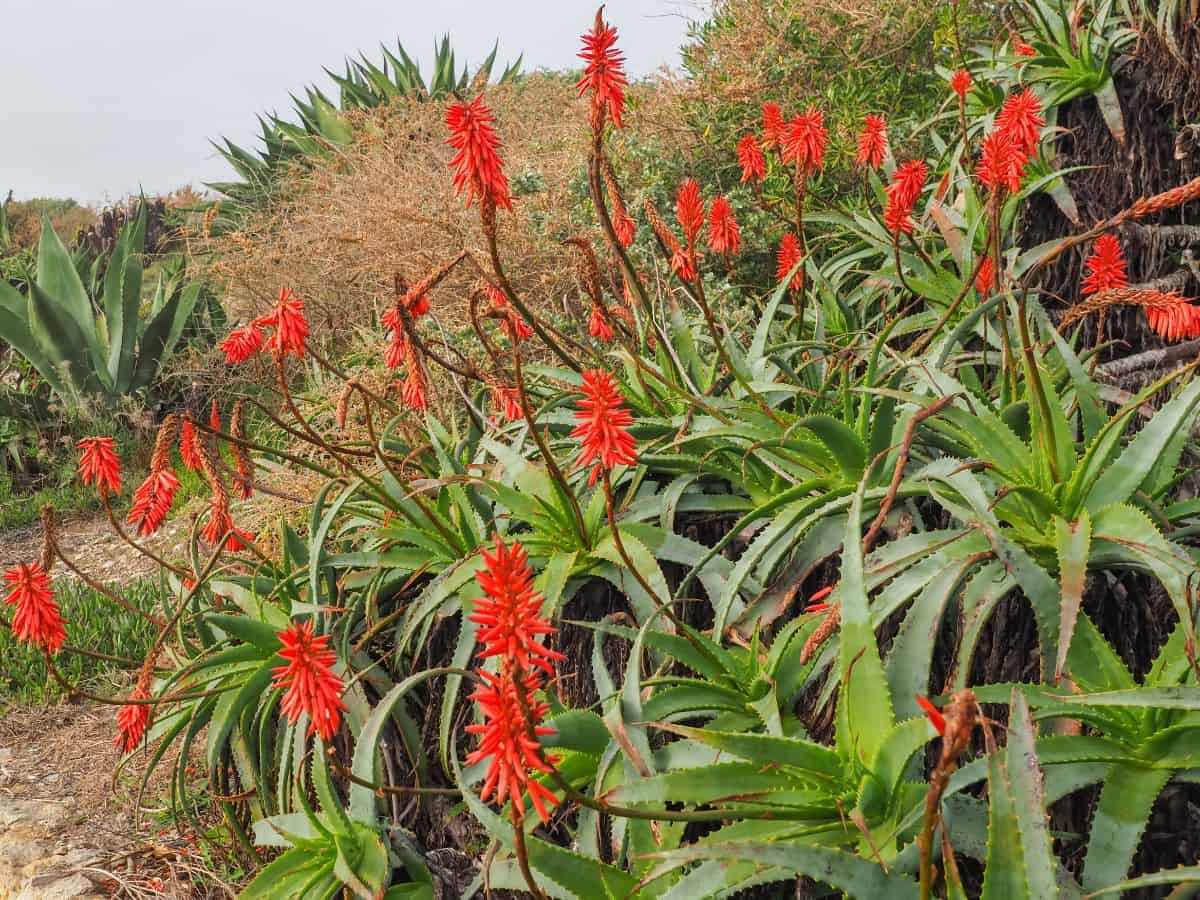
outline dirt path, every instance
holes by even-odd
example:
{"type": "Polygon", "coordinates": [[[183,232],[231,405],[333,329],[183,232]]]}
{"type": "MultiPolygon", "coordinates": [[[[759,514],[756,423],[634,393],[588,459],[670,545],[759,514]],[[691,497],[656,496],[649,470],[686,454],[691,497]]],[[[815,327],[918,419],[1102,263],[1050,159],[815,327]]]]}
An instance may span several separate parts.
{"type": "MultiPolygon", "coordinates": [[[[203,869],[196,843],[167,826],[157,810],[144,808],[140,818],[134,815],[145,752],[138,753],[119,773],[120,756],[112,741],[116,730],[116,708],[65,704],[51,707],[20,707],[0,720],[0,900],[63,900],[87,897],[149,897],[182,898],[195,896],[189,874],[203,869]]],[[[169,766],[154,775],[146,793],[146,806],[158,803],[165,792],[169,766]]]]}
{"type": "MultiPolygon", "coordinates": [[[[114,532],[106,515],[101,513],[91,516],[71,518],[58,524],[59,544],[65,555],[89,576],[99,581],[120,583],[155,574],[157,566],[151,559],[133,549],[114,532]]],[[[41,554],[42,530],[39,522],[0,534],[0,571],[39,559],[41,554]]],[[[154,553],[172,555],[187,538],[188,520],[179,516],[164,525],[160,531],[141,542],[154,553]]],[[[60,563],[55,566],[54,576],[73,579],[77,577],[60,563]]]]}
{"type": "MultiPolygon", "coordinates": [[[[171,759],[165,760],[148,785],[140,815],[135,814],[142,770],[149,757],[144,750],[134,755],[119,773],[120,755],[115,746],[117,707],[68,702],[52,706],[0,707],[0,900],[70,900],[74,898],[190,898],[208,896],[210,889],[198,889],[192,877],[206,873],[195,841],[168,826],[165,810],[171,759]]],[[[64,553],[89,576],[105,583],[122,583],[156,574],[156,564],[129,546],[113,530],[105,514],[68,520],[59,525],[59,543],[64,553]]],[[[41,557],[41,526],[37,524],[0,534],[0,570],[41,557]]],[[[155,552],[174,556],[187,536],[188,518],[178,517],[145,543],[155,552]]],[[[54,579],[76,579],[60,562],[54,568],[54,579]]]]}

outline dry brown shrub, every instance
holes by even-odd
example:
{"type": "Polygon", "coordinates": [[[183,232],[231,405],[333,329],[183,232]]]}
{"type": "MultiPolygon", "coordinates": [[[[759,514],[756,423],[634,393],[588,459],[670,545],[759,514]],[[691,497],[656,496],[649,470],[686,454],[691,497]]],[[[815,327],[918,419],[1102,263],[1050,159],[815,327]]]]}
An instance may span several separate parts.
{"type": "MultiPolygon", "coordinates": [[[[444,104],[412,101],[358,114],[356,142],[310,168],[285,178],[278,199],[241,232],[211,239],[213,274],[227,287],[226,308],[235,319],[260,313],[284,284],[298,291],[309,305],[314,328],[345,330],[350,323],[375,327],[382,299],[389,296],[395,272],[412,283],[465,248],[486,259],[477,210],[454,196],[449,163],[453,151],[445,144],[444,104]]],[[[517,85],[489,88],[486,99],[496,114],[506,172],[514,189],[514,212],[500,214],[500,243],[510,278],[531,303],[544,307],[569,290],[574,278],[569,255],[558,241],[581,228],[571,220],[582,190],[587,141],[586,116],[569,79],[534,73],[517,85]]],[[[457,267],[431,297],[440,321],[463,322],[468,287],[478,279],[479,271],[469,262],[457,267]]]]}

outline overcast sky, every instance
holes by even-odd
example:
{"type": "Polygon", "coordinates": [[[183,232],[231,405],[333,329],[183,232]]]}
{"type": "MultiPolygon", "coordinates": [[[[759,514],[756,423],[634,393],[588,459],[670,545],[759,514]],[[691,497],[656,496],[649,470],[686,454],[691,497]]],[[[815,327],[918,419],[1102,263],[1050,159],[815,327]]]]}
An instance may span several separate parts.
{"type": "MultiPolygon", "coordinates": [[[[183,185],[224,179],[230,171],[208,142],[226,136],[245,147],[255,142],[257,112],[289,110],[289,95],[312,83],[328,86],[323,66],[341,72],[344,58],[360,51],[379,61],[379,43],[401,41],[428,77],[434,37],[449,32],[459,62],[480,63],[499,37],[498,66],[524,53],[525,69],[574,67],[580,35],[594,16],[596,0],[157,0],[0,0],[0,199],[11,186],[17,198],[67,195],[93,204],[143,189],[148,193],[166,192],[183,185]]],[[[688,16],[699,15],[696,0],[609,0],[605,15],[618,28],[630,75],[643,75],[664,65],[677,67],[688,16]]]]}

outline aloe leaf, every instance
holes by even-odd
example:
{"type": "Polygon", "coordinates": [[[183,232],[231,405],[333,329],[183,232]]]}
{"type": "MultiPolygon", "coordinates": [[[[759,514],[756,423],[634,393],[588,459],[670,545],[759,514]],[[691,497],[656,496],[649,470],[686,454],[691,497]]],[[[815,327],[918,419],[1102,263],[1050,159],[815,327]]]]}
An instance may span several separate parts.
{"type": "Polygon", "coordinates": [[[1070,523],[1058,517],[1053,520],[1059,569],[1061,593],[1061,608],[1059,636],[1053,682],[1057,684],[1063,673],[1081,606],[1089,559],[1091,536],[1091,521],[1086,510],[1082,510],[1078,519],[1070,523]]]}
{"type": "Polygon", "coordinates": [[[184,328],[194,310],[203,286],[198,282],[192,282],[178,291],[173,291],[170,298],[156,315],[152,318],[140,340],[137,363],[131,384],[133,390],[149,385],[173,351],[184,328]]]}
{"type": "Polygon", "coordinates": [[[103,297],[104,319],[108,334],[108,348],[107,371],[117,393],[124,393],[128,388],[133,368],[138,330],[138,316],[141,297],[142,269],[140,255],[143,250],[146,224],[146,207],[144,201],[139,204],[137,216],[121,229],[106,270],[103,297]]]}
{"type": "Polygon", "coordinates": [[[918,897],[918,887],[911,879],[896,871],[887,871],[877,863],[840,850],[817,846],[743,843],[729,844],[698,845],[660,854],[662,859],[669,861],[671,867],[695,861],[716,860],[727,862],[747,862],[764,867],[774,867],[794,875],[802,875],[843,892],[849,897],[864,898],[886,897],[890,900],[905,900],[918,897]]]}
{"type": "Polygon", "coordinates": [[[66,384],[61,377],[61,371],[30,330],[28,301],[5,280],[0,277],[0,340],[10,345],[33,366],[59,396],[64,396],[67,392],[66,384]]]}
{"type": "Polygon", "coordinates": [[[876,754],[895,722],[888,683],[879,654],[864,584],[861,528],[864,482],[853,497],[843,549],[842,571],[839,591],[841,619],[838,669],[841,688],[837,714],[837,749],[846,758],[857,759],[865,766],[876,754]]]}
{"type": "Polygon", "coordinates": [[[1096,890],[1126,877],[1155,800],[1171,775],[1171,770],[1146,769],[1130,765],[1114,764],[1108,768],[1092,823],[1081,883],[1086,891],[1096,890]]]}
{"type": "Polygon", "coordinates": [[[1035,734],[1029,708],[1023,695],[1014,691],[1010,708],[1009,736],[1006,751],[1006,770],[1013,792],[1013,805],[1024,853],[1024,869],[1032,896],[1053,900],[1058,894],[1053,853],[1047,820],[1043,778],[1035,747],[1035,734]]]}

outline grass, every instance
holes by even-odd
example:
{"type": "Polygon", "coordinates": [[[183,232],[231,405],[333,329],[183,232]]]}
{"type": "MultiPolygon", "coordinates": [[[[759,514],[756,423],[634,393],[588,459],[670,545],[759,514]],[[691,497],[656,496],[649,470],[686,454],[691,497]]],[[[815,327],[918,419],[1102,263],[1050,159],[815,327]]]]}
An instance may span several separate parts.
{"type": "MultiPolygon", "coordinates": [[[[67,644],[141,662],[154,641],[156,630],[146,619],[121,608],[91,588],[77,581],[59,580],[55,585],[55,595],[66,621],[67,644]]],[[[65,690],[52,679],[40,652],[15,641],[9,629],[0,626],[0,710],[8,702],[39,703],[62,696],[65,690]]],[[[88,686],[111,679],[122,670],[117,665],[65,652],[55,660],[55,666],[68,682],[88,686]]],[[[157,577],[109,587],[134,607],[149,613],[162,614],[167,595],[157,577]]],[[[11,618],[9,607],[3,607],[6,621],[11,618]]]]}

